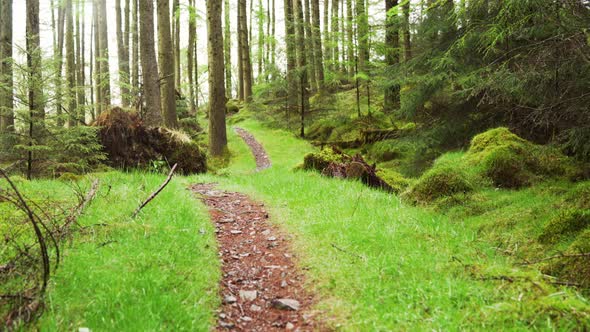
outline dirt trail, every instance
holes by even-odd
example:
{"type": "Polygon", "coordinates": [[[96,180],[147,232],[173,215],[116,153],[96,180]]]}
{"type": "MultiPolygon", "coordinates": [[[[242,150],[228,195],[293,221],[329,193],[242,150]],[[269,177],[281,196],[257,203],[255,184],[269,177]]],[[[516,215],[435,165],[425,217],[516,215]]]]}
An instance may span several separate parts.
{"type": "Polygon", "coordinates": [[[257,167],[256,170],[259,171],[270,167],[271,163],[269,158],[265,150],[261,144],[254,138],[254,136],[242,128],[236,127],[235,130],[238,135],[243,139],[250,148],[255,158],[257,167]]]}
{"type": "MultiPolygon", "coordinates": [[[[222,279],[220,287],[222,305],[218,314],[217,331],[283,331],[287,330],[302,331],[323,330],[313,319],[313,314],[310,309],[313,302],[313,296],[304,289],[304,276],[296,267],[290,248],[290,237],[268,221],[269,216],[262,203],[256,202],[241,193],[220,191],[215,189],[215,184],[195,184],[190,187],[209,208],[209,211],[216,228],[216,235],[219,247],[219,255],[222,265],[222,279]]],[[[242,129],[235,129],[251,148],[257,163],[257,171],[271,166],[263,147],[256,141],[252,135],[242,129]]]]}

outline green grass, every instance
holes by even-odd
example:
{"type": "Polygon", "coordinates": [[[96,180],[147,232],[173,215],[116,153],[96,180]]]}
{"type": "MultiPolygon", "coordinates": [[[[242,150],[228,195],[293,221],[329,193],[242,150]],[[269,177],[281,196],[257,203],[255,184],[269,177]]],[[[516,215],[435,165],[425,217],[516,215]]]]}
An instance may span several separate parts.
{"type": "MultiPolygon", "coordinates": [[[[130,217],[134,210],[164,179],[164,175],[114,172],[100,175],[101,189],[96,199],[80,220],[81,225],[88,227],[75,237],[75,241],[64,248],[63,262],[52,279],[47,297],[47,309],[37,325],[40,330],[76,330],[80,327],[87,327],[95,331],[208,330],[214,320],[214,310],[219,303],[217,296],[217,285],[220,277],[212,226],[209,222],[207,213],[184,186],[180,179],[174,179],[159,196],[148,205],[134,221],[130,217]]],[[[42,186],[46,188],[64,188],[63,183],[43,181],[42,186]]]]}
{"type": "MultiPolygon", "coordinates": [[[[332,326],[347,330],[468,330],[500,329],[517,330],[534,328],[546,330],[557,329],[571,329],[589,323],[590,306],[585,298],[571,290],[554,287],[546,283],[540,272],[533,269],[516,268],[511,258],[499,253],[494,244],[481,238],[481,225],[462,218],[454,218],[430,211],[403,205],[396,196],[369,189],[357,182],[328,179],[313,172],[293,171],[293,167],[301,163],[303,154],[312,151],[308,144],[283,131],[268,129],[255,122],[243,121],[238,125],[250,131],[265,145],[274,167],[259,173],[235,174],[228,178],[216,178],[209,176],[195,176],[189,181],[217,181],[226,189],[245,192],[270,205],[272,220],[292,233],[300,264],[308,273],[308,285],[318,292],[318,308],[325,311],[325,318],[332,326]],[[509,277],[513,282],[502,281],[502,277],[509,277]]],[[[230,139],[230,149],[244,151],[242,143],[230,139]]],[[[230,167],[243,169],[250,160],[240,159],[230,167]]]]}

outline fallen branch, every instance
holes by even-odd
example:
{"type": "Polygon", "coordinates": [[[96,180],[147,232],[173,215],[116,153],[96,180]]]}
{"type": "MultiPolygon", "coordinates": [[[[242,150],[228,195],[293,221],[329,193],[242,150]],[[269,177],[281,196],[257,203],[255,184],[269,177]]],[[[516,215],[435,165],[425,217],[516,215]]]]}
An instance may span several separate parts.
{"type": "Polygon", "coordinates": [[[99,180],[95,179],[92,184],[90,189],[87,193],[84,198],[67,218],[65,224],[61,228],[61,230],[66,229],[70,224],[78,222],[77,220],[96,195],[99,187],[99,180]]]}
{"type": "Polygon", "coordinates": [[[355,253],[350,252],[337,246],[336,244],[332,243],[331,246],[337,250],[341,252],[345,253],[355,258],[357,258],[365,262],[366,258],[362,256],[355,253]]]}
{"type": "Polygon", "coordinates": [[[143,208],[157,196],[167,185],[171,180],[174,172],[178,164],[174,164],[169,173],[167,178],[164,183],[143,202],[135,211],[132,216],[132,218],[135,218],[143,208]]]}
{"type": "Polygon", "coordinates": [[[525,262],[521,262],[520,265],[531,265],[536,264],[547,261],[560,258],[565,258],[586,257],[590,257],[590,252],[586,253],[568,254],[563,254],[563,253],[551,256],[538,260],[530,262],[529,261],[525,262]]]}

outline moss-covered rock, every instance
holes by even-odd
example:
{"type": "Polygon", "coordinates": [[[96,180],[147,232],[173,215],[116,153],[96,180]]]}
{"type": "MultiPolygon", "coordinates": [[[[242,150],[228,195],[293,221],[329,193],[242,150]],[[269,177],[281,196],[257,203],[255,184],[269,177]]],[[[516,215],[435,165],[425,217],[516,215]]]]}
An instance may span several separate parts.
{"type": "Polygon", "coordinates": [[[235,114],[239,112],[240,110],[240,106],[239,101],[238,101],[234,99],[231,99],[227,101],[226,106],[226,114],[235,114]]]}
{"type": "Polygon", "coordinates": [[[377,169],[377,175],[387,183],[392,189],[394,193],[400,193],[407,189],[411,185],[411,181],[406,178],[401,174],[393,170],[389,169],[377,169]]]}
{"type": "Polygon", "coordinates": [[[474,136],[471,142],[469,152],[472,153],[484,152],[487,150],[494,149],[501,146],[512,146],[516,148],[521,148],[525,149],[532,144],[516,135],[507,128],[503,127],[499,127],[474,136]]]}
{"type": "Polygon", "coordinates": [[[419,178],[403,195],[405,199],[418,203],[426,203],[431,202],[439,198],[459,193],[468,193],[474,190],[473,186],[466,173],[460,168],[448,166],[445,165],[432,168],[419,178]]]}
{"type": "Polygon", "coordinates": [[[344,161],[345,157],[341,152],[337,151],[330,147],[317,152],[310,153],[304,156],[303,169],[308,170],[316,170],[322,172],[326,168],[332,163],[335,162],[339,163],[344,161]]]}
{"type": "Polygon", "coordinates": [[[548,222],[543,231],[539,237],[540,242],[549,244],[558,242],[566,236],[570,236],[590,227],[590,210],[568,209],[561,212],[559,215],[548,222]]]}

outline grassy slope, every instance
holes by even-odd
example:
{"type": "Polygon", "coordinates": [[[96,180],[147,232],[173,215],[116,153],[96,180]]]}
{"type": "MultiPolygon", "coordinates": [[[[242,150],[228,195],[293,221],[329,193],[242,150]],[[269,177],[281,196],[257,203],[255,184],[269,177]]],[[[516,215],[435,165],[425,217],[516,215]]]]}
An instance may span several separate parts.
{"type": "MultiPolygon", "coordinates": [[[[515,269],[506,256],[498,254],[493,244],[479,238],[479,225],[401,204],[396,196],[368,189],[359,183],[326,179],[315,173],[293,172],[291,168],[302,160],[302,155],[311,150],[307,144],[282,131],[263,128],[257,123],[247,121],[238,124],[253,133],[265,146],[271,157],[273,167],[260,173],[243,172],[252,165],[252,159],[242,158],[230,167],[230,178],[214,178],[210,176],[196,176],[191,181],[219,181],[223,187],[248,193],[272,206],[273,220],[293,233],[296,248],[300,250],[300,263],[308,270],[309,282],[320,294],[319,308],[326,310],[326,316],[336,318],[330,323],[345,330],[464,329],[524,329],[534,327],[542,329],[571,329],[581,323],[588,324],[589,301],[569,291],[546,285],[539,273],[533,270],[515,269]],[[514,282],[498,280],[509,275],[514,282]]],[[[233,137],[229,146],[242,156],[246,148],[233,137]]]]}
{"type": "MultiPolygon", "coordinates": [[[[75,330],[80,327],[88,327],[95,331],[205,330],[209,328],[214,319],[213,309],[218,306],[217,287],[219,271],[212,228],[205,210],[197,203],[178,178],[174,179],[164,191],[144,209],[136,221],[129,218],[140,202],[163,181],[164,175],[113,172],[101,175],[101,189],[97,198],[80,220],[81,225],[88,226],[99,223],[109,225],[89,227],[70,245],[65,248],[63,263],[52,280],[48,296],[47,309],[37,326],[42,330],[75,330]]],[[[42,187],[63,188],[59,182],[45,182],[42,187]]]]}

